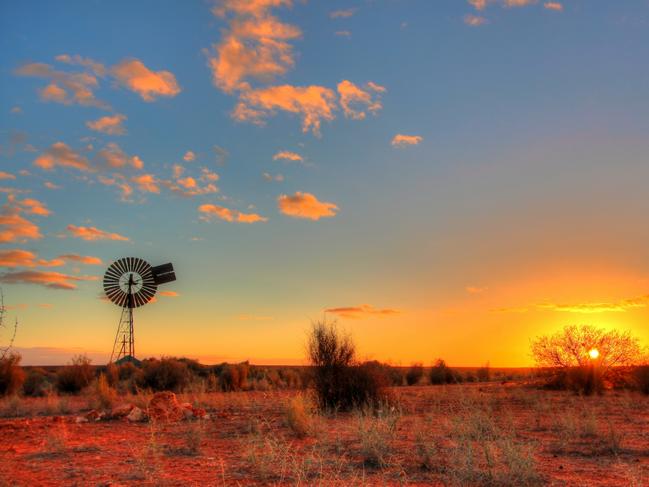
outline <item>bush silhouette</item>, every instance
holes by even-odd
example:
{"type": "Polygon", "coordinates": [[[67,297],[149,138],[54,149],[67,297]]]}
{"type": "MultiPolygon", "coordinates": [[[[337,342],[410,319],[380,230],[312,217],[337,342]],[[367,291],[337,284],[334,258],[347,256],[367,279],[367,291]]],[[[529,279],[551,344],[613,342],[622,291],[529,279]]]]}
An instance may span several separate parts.
{"type": "Polygon", "coordinates": [[[164,357],[160,359],[149,359],[142,362],[143,370],[141,380],[141,385],[154,391],[163,391],[182,392],[191,380],[191,374],[185,362],[169,357],[164,357]]]}
{"type": "Polygon", "coordinates": [[[21,356],[15,353],[11,353],[4,356],[0,361],[0,396],[10,395],[16,393],[21,387],[25,379],[25,374],[20,366],[21,356]]]}
{"type": "Polygon", "coordinates": [[[649,365],[641,365],[633,368],[633,376],[636,388],[640,391],[645,394],[649,394],[649,365]]]}
{"type": "Polygon", "coordinates": [[[477,373],[476,371],[477,379],[478,381],[483,382],[487,382],[491,380],[491,372],[489,363],[488,362],[482,367],[478,368],[477,373]]]}
{"type": "Polygon", "coordinates": [[[85,356],[80,355],[73,358],[70,364],[59,369],[56,381],[57,391],[64,393],[77,393],[89,385],[95,375],[94,367],[91,364],[91,360],[85,356]]]}
{"type": "Polygon", "coordinates": [[[571,325],[553,335],[541,336],[531,343],[532,354],[538,366],[546,368],[549,376],[546,386],[573,390],[586,395],[603,391],[605,381],[615,382],[615,368],[631,365],[638,360],[641,352],[638,339],[625,332],[614,330],[608,331],[588,325],[577,326],[571,325]]]}
{"type": "Polygon", "coordinates": [[[35,368],[28,371],[24,384],[23,385],[23,392],[26,396],[35,397],[42,397],[47,395],[52,392],[54,379],[51,379],[47,371],[41,368],[35,368]]]}
{"type": "Polygon", "coordinates": [[[414,363],[408,370],[405,377],[407,385],[414,385],[418,384],[421,380],[423,376],[424,372],[423,365],[420,363],[414,363]]]}
{"type": "Polygon", "coordinates": [[[356,363],[354,343],[348,335],[341,334],[333,323],[316,322],[312,326],[307,345],[308,358],[313,367],[313,384],[319,409],[331,411],[339,410],[346,411],[356,408],[377,406],[388,398],[384,389],[389,383],[389,379],[383,366],[377,362],[369,362],[360,365],[356,363]]]}
{"type": "Polygon", "coordinates": [[[451,368],[447,366],[447,365],[443,359],[438,359],[432,367],[430,373],[430,383],[434,385],[455,383],[457,380],[456,375],[451,368]]]}

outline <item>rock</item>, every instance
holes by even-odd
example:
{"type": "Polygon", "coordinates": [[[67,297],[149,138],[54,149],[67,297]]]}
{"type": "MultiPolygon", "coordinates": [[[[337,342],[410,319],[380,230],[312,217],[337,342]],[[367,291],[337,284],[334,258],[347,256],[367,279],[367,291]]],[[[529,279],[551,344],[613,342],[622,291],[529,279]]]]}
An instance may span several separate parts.
{"type": "Polygon", "coordinates": [[[174,422],[183,419],[184,415],[183,408],[180,406],[174,393],[167,391],[156,393],[149,403],[148,412],[151,419],[158,421],[174,422]]]}
{"type": "Polygon", "coordinates": [[[135,405],[126,403],[128,404],[122,404],[115,407],[111,410],[110,416],[115,419],[124,417],[128,416],[130,412],[134,409],[135,405]]]}
{"type": "Polygon", "coordinates": [[[126,417],[128,421],[133,422],[142,422],[146,420],[147,419],[147,415],[146,414],[143,410],[138,407],[134,406],[126,417]]]}
{"type": "Polygon", "coordinates": [[[94,410],[92,410],[86,414],[85,417],[88,421],[99,421],[105,417],[105,413],[94,410]]]}
{"type": "Polygon", "coordinates": [[[75,418],[75,423],[79,424],[80,423],[87,423],[88,421],[87,417],[79,416],[75,418]]]}

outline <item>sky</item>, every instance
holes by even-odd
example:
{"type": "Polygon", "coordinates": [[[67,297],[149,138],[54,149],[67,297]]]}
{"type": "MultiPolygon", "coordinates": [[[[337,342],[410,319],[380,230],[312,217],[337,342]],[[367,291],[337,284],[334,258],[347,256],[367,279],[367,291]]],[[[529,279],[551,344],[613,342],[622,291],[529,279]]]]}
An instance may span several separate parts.
{"type": "MultiPolygon", "coordinates": [[[[161,286],[154,301],[134,311],[137,356],[187,356],[209,363],[246,360],[259,364],[303,364],[310,323],[325,318],[354,337],[360,357],[405,365],[443,358],[451,365],[530,366],[529,340],[575,323],[626,330],[649,344],[649,95],[649,2],[645,0],[308,0],[140,1],[4,1],[0,6],[0,279],[9,323],[19,322],[15,345],[25,364],[59,364],[82,352],[101,364],[109,359],[121,309],[104,299],[101,280],[106,267],[119,257],[138,256],[154,265],[173,262],[178,281],[161,286]]],[[[0,330],[0,345],[8,340],[8,330],[0,330]]]]}

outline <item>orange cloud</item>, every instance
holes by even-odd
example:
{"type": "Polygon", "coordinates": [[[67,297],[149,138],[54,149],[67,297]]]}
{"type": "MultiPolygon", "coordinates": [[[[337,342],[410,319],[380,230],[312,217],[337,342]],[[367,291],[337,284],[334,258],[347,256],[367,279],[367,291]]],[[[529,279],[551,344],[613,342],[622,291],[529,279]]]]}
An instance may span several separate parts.
{"type": "Polygon", "coordinates": [[[158,295],[168,297],[179,297],[180,295],[178,292],[166,290],[160,290],[162,291],[158,291],[158,295]]]}
{"type": "Polygon", "coordinates": [[[53,170],[56,166],[76,169],[82,171],[90,171],[92,170],[86,157],[79,154],[62,142],[56,142],[43,152],[38,158],[34,160],[33,164],[38,167],[45,170],[53,170]]]}
{"type": "Polygon", "coordinates": [[[283,160],[299,162],[303,162],[303,160],[304,160],[302,156],[294,152],[288,151],[280,151],[273,156],[273,160],[283,160]]]}
{"type": "Polygon", "coordinates": [[[359,106],[366,107],[372,114],[376,114],[382,107],[382,101],[373,99],[372,91],[378,93],[382,93],[387,90],[383,87],[371,82],[366,85],[367,90],[362,89],[348,80],[344,80],[338,84],[337,89],[340,96],[340,103],[346,117],[354,119],[361,120],[366,117],[366,112],[358,108],[359,106]]]}
{"type": "Polygon", "coordinates": [[[187,151],[183,157],[183,160],[187,161],[185,162],[190,162],[195,160],[195,153],[192,151],[187,151]]]}
{"type": "Polygon", "coordinates": [[[420,136],[407,135],[401,134],[397,134],[392,138],[391,145],[394,147],[400,148],[405,147],[411,145],[417,145],[424,139],[420,136]]]}
{"type": "Polygon", "coordinates": [[[82,239],[88,241],[106,240],[125,241],[129,241],[129,238],[116,233],[112,233],[101,230],[95,227],[76,226],[71,224],[66,227],[69,234],[73,237],[82,239]]]}
{"type": "Polygon", "coordinates": [[[142,169],[144,165],[140,158],[137,156],[129,156],[123,151],[119,145],[113,142],[110,142],[103,148],[96,153],[94,161],[97,166],[107,169],[115,169],[122,168],[126,166],[130,166],[135,169],[142,169]]]}
{"type": "Polygon", "coordinates": [[[537,2],[537,0],[504,0],[504,5],[507,7],[522,7],[526,6],[531,5],[537,2]]]}
{"type": "Polygon", "coordinates": [[[579,313],[585,313],[589,314],[593,313],[612,312],[624,312],[633,309],[644,308],[649,306],[649,295],[645,295],[616,302],[602,302],[590,303],[568,304],[544,303],[537,305],[538,309],[562,312],[579,313]]]}
{"type": "Polygon", "coordinates": [[[63,260],[77,263],[87,265],[100,265],[103,263],[101,259],[97,257],[91,256],[86,256],[74,254],[67,254],[57,257],[63,260]]]}
{"type": "Polygon", "coordinates": [[[61,186],[55,184],[49,181],[45,181],[44,186],[48,189],[52,190],[56,190],[61,189],[61,186]]]}
{"type": "Polygon", "coordinates": [[[211,181],[213,182],[219,180],[219,175],[213,172],[206,168],[202,168],[201,170],[201,174],[200,179],[203,181],[211,181]]]}
{"type": "Polygon", "coordinates": [[[485,9],[487,5],[487,0],[468,0],[469,4],[471,4],[475,9],[480,11],[485,9]]]}
{"type": "Polygon", "coordinates": [[[105,116],[98,119],[98,120],[86,122],[87,127],[92,130],[104,133],[110,135],[123,135],[126,133],[125,129],[122,125],[122,122],[128,118],[124,115],[116,114],[112,116],[105,116]]]}
{"type": "Polygon", "coordinates": [[[240,121],[250,121],[254,123],[262,123],[265,117],[275,114],[276,110],[281,110],[302,116],[302,132],[312,131],[315,135],[320,135],[321,120],[332,121],[335,117],[333,113],[336,108],[336,98],[334,93],[331,89],[320,86],[313,85],[305,87],[300,87],[289,85],[283,85],[247,91],[241,94],[240,102],[232,113],[234,119],[240,121]]]}
{"type": "Polygon", "coordinates": [[[42,216],[48,216],[52,213],[46,206],[45,204],[35,199],[24,199],[19,203],[24,209],[27,213],[42,216]]]}
{"type": "Polygon", "coordinates": [[[308,219],[316,221],[324,217],[333,217],[339,209],[337,205],[327,202],[321,202],[311,193],[297,192],[291,196],[283,194],[278,197],[278,207],[281,213],[291,217],[298,218],[308,219]]]}
{"type": "Polygon", "coordinates": [[[0,266],[9,268],[20,267],[56,267],[64,265],[66,263],[60,258],[49,261],[41,259],[37,259],[37,255],[35,253],[21,249],[11,249],[9,250],[0,250],[0,266]]]}
{"type": "Polygon", "coordinates": [[[333,19],[340,18],[348,18],[354,15],[355,13],[358,9],[354,8],[348,8],[350,9],[345,9],[337,10],[330,12],[329,17],[333,19]]]}
{"type": "Polygon", "coordinates": [[[16,178],[14,175],[3,171],[0,171],[0,180],[15,180],[16,178]]]}
{"type": "Polygon", "coordinates": [[[93,281],[99,279],[95,276],[72,276],[57,272],[35,271],[20,271],[18,272],[11,272],[0,274],[0,282],[11,284],[33,284],[55,289],[73,290],[77,287],[73,282],[86,281],[93,281]]]}
{"type": "Polygon", "coordinates": [[[464,16],[464,23],[470,26],[475,27],[482,25],[486,23],[487,23],[487,19],[483,17],[470,14],[468,14],[464,16]]]}
{"type": "Polygon", "coordinates": [[[367,304],[363,304],[359,306],[332,308],[325,309],[325,313],[330,313],[342,318],[357,319],[361,319],[373,316],[386,316],[398,314],[401,312],[398,310],[386,308],[387,309],[379,309],[367,304]]]}
{"type": "Polygon", "coordinates": [[[544,8],[550,10],[559,11],[563,11],[563,6],[561,3],[555,2],[547,2],[545,3],[544,4],[544,8]]]}
{"type": "Polygon", "coordinates": [[[142,174],[131,178],[131,181],[135,183],[141,191],[145,192],[156,193],[160,193],[160,188],[157,181],[156,177],[152,174],[142,174]]]}
{"type": "Polygon", "coordinates": [[[159,71],[155,72],[148,69],[142,62],[137,59],[128,59],[112,67],[111,72],[119,84],[140,95],[143,100],[150,102],[161,96],[170,97],[176,96],[181,90],[174,75],[168,71],[159,71]]]}
{"type": "Polygon", "coordinates": [[[253,223],[258,222],[266,222],[268,219],[259,215],[254,213],[246,214],[241,212],[217,205],[209,204],[204,204],[198,207],[198,210],[205,215],[200,218],[208,222],[213,217],[215,217],[228,222],[253,223]]]}
{"type": "Polygon", "coordinates": [[[95,75],[85,72],[69,73],[53,69],[50,65],[43,63],[30,63],[22,66],[14,72],[18,75],[23,76],[38,77],[48,79],[50,82],[47,86],[39,91],[40,96],[42,100],[56,102],[68,105],[73,104],[78,104],[88,106],[95,106],[101,108],[109,108],[105,103],[96,99],[93,91],[98,87],[98,81],[95,75]]]}
{"type": "Polygon", "coordinates": [[[36,240],[42,238],[39,227],[32,222],[24,218],[20,215],[22,208],[13,204],[13,196],[10,195],[7,204],[3,205],[0,211],[0,243],[5,243],[22,241],[27,240],[36,240]]]}
{"type": "Polygon", "coordinates": [[[71,65],[80,65],[85,67],[92,71],[96,76],[103,77],[106,75],[106,69],[104,65],[89,58],[84,58],[78,55],[71,56],[67,54],[63,54],[55,57],[55,60],[59,62],[71,65]]]}

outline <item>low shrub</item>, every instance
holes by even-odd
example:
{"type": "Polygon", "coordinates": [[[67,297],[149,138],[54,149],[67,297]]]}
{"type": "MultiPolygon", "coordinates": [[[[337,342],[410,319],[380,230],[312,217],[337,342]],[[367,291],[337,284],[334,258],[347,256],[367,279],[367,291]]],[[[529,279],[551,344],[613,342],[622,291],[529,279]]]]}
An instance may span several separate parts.
{"type": "Polygon", "coordinates": [[[24,395],[32,397],[43,397],[48,395],[53,391],[55,378],[51,378],[47,371],[41,368],[35,368],[28,371],[26,378],[23,384],[23,391],[24,395]]]}
{"type": "Polygon", "coordinates": [[[293,397],[289,402],[286,411],[286,421],[288,426],[295,435],[299,438],[303,438],[307,436],[311,427],[311,420],[308,409],[308,405],[304,397],[300,394],[293,397]]]}
{"type": "Polygon", "coordinates": [[[458,382],[457,376],[450,367],[449,368],[443,359],[438,359],[432,367],[430,373],[430,383],[434,385],[445,384],[449,384],[458,382]]]}
{"type": "Polygon", "coordinates": [[[633,376],[636,388],[641,392],[645,394],[649,394],[649,365],[641,365],[633,368],[633,376]]]}
{"type": "Polygon", "coordinates": [[[14,394],[19,391],[25,379],[25,374],[20,366],[21,356],[16,353],[9,353],[0,360],[0,396],[4,396],[14,394]]]}
{"type": "Polygon", "coordinates": [[[142,376],[140,380],[142,387],[150,389],[154,391],[163,391],[182,392],[189,384],[192,378],[191,374],[186,363],[170,357],[164,357],[161,359],[149,359],[142,362],[143,370],[142,376]]]}
{"type": "Polygon", "coordinates": [[[424,374],[423,364],[419,363],[415,363],[410,367],[406,373],[405,377],[407,385],[411,385],[410,386],[418,384],[421,380],[424,374]]]}
{"type": "Polygon", "coordinates": [[[59,369],[57,373],[56,385],[59,392],[66,393],[77,393],[88,386],[96,374],[89,358],[81,355],[73,358],[70,364],[59,369]]]}

